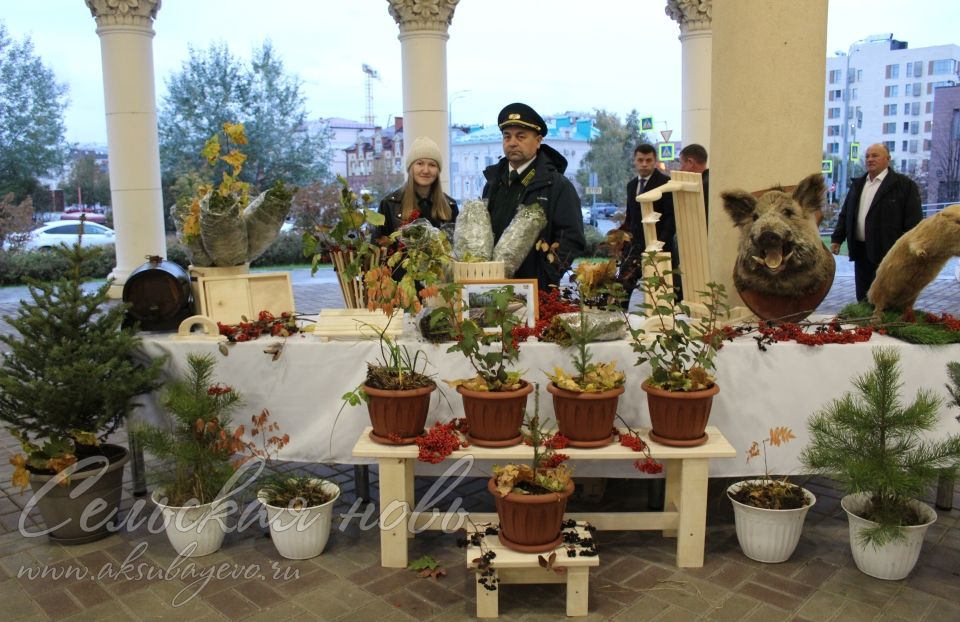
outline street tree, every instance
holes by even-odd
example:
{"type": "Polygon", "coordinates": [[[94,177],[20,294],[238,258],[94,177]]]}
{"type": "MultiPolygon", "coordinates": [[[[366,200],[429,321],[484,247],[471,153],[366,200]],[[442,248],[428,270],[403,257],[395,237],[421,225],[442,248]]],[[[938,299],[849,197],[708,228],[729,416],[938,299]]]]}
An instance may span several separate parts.
{"type": "Polygon", "coordinates": [[[929,174],[934,176],[936,184],[931,202],[940,203],[952,203],[960,201],[960,129],[955,123],[950,132],[945,132],[934,142],[930,157],[929,174]]]}
{"type": "Polygon", "coordinates": [[[19,41],[11,38],[5,25],[0,22],[0,197],[12,192],[17,202],[29,197],[40,185],[39,178],[58,173],[65,160],[67,147],[65,136],[64,112],[68,104],[66,85],[57,82],[54,74],[35,53],[33,44],[29,36],[19,41]]]}
{"type": "Polygon", "coordinates": [[[111,203],[110,183],[108,171],[99,164],[94,154],[78,152],[71,163],[69,172],[63,183],[64,192],[68,203],[81,202],[86,205],[100,204],[107,206],[111,203]]]}
{"type": "MultiPolygon", "coordinates": [[[[248,140],[241,150],[247,157],[240,178],[262,191],[278,180],[298,186],[327,179],[329,175],[329,133],[309,133],[306,128],[307,114],[299,77],[287,73],[268,40],[267,40],[260,48],[255,48],[248,64],[234,56],[224,43],[215,43],[205,50],[190,48],[188,59],[167,80],[167,93],[162,100],[159,111],[159,130],[161,161],[166,189],[172,193],[177,179],[194,172],[208,170],[201,152],[206,141],[215,133],[222,133],[223,123],[243,123],[248,140]]],[[[214,178],[219,179],[222,170],[215,170],[214,178]]],[[[178,197],[168,196],[168,203],[178,197]]]]}
{"type": "Polygon", "coordinates": [[[594,171],[597,175],[597,184],[602,187],[602,194],[598,196],[597,201],[614,203],[621,206],[625,205],[625,188],[627,183],[635,173],[632,162],[633,158],[633,149],[641,142],[646,142],[646,136],[639,132],[639,123],[636,111],[632,111],[628,117],[628,122],[625,126],[616,114],[601,109],[596,111],[595,127],[600,130],[600,134],[589,141],[590,149],[584,157],[576,174],[577,181],[584,187],[589,185],[589,174],[594,171]]]}

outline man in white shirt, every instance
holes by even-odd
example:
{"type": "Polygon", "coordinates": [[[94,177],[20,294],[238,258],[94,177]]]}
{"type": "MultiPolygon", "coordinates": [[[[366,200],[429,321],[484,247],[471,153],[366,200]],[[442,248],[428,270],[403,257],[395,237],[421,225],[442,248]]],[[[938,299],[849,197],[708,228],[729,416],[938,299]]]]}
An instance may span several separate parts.
{"type": "Polygon", "coordinates": [[[908,177],[889,169],[891,157],[886,146],[880,143],[869,146],[864,155],[867,174],[853,180],[838,218],[836,227],[831,237],[831,250],[835,255],[839,253],[842,242],[847,241],[849,259],[854,262],[857,301],[866,300],[867,292],[875,277],[877,268],[884,257],[899,237],[921,221],[922,213],[919,191],[916,184],[908,177]]]}

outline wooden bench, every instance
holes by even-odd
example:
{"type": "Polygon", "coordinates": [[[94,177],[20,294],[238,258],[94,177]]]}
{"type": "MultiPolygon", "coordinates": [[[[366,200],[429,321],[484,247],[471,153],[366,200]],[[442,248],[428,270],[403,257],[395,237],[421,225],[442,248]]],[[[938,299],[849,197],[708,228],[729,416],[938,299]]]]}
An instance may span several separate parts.
{"type": "MultiPolygon", "coordinates": [[[[646,429],[638,430],[649,446],[653,457],[663,464],[666,477],[664,507],[661,512],[625,512],[567,513],[566,518],[588,522],[599,530],[660,530],[664,536],[677,538],[677,567],[702,567],[703,563],[708,479],[710,458],[736,458],[736,451],[715,426],[707,426],[708,442],[698,447],[667,447],[650,441],[646,429]]],[[[462,528],[464,518],[455,514],[415,511],[414,473],[418,449],[416,445],[400,446],[381,445],[370,440],[368,426],[352,449],[355,457],[376,458],[379,466],[381,557],[382,566],[404,568],[408,563],[408,540],[416,532],[424,529],[454,531],[462,528]]],[[[485,448],[473,446],[454,452],[447,460],[470,456],[476,460],[489,460],[501,464],[531,460],[533,448],[519,445],[507,448],[485,448]]],[[[642,455],[615,443],[603,448],[591,449],[564,448],[563,453],[569,455],[572,463],[581,460],[633,462],[642,455]]],[[[496,513],[472,513],[469,518],[476,523],[498,523],[496,513]]]]}
{"type": "MultiPolygon", "coordinates": [[[[467,547],[466,559],[468,568],[476,569],[475,560],[480,557],[485,549],[495,553],[491,573],[486,576],[486,585],[479,571],[475,579],[476,585],[477,617],[499,617],[499,586],[511,584],[531,584],[566,583],[566,616],[585,616],[588,612],[589,569],[599,565],[599,555],[568,557],[568,547],[581,552],[583,547],[562,545],[555,549],[556,559],[552,569],[542,567],[539,560],[541,556],[548,560],[551,553],[533,554],[520,553],[503,546],[496,535],[487,535],[483,537],[484,546],[471,545],[467,547]],[[492,582],[496,590],[486,587],[492,582]],[[563,571],[557,572],[557,567],[563,571]]],[[[565,528],[564,532],[574,532],[581,539],[593,538],[583,522],[574,527],[565,528]]]]}

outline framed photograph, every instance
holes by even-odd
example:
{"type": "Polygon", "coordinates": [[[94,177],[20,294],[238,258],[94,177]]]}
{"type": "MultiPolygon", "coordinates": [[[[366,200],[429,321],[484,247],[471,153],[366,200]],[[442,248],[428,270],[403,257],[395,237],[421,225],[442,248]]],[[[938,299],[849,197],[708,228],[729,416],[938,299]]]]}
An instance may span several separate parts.
{"type": "Polygon", "coordinates": [[[513,286],[513,297],[509,304],[509,310],[520,319],[521,323],[533,328],[539,316],[538,299],[538,283],[536,279],[505,279],[503,280],[463,281],[460,293],[459,319],[466,317],[473,320],[480,326],[486,328],[483,323],[484,306],[489,303],[489,291],[508,286],[513,286]]]}

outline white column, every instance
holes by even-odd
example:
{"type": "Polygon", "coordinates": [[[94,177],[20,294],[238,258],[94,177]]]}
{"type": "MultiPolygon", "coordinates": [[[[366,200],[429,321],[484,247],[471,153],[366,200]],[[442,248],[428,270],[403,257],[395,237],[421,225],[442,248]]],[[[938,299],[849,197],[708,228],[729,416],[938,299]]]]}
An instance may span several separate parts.
{"type": "MultiPolygon", "coordinates": [[[[403,123],[404,145],[410,145],[418,136],[427,136],[436,142],[442,154],[450,155],[450,135],[448,125],[446,42],[449,38],[448,31],[458,0],[388,0],[390,13],[399,26],[400,33],[398,37],[401,43],[403,95],[403,123]]],[[[440,177],[444,190],[450,195],[450,162],[445,162],[440,177]]]]}
{"type": "Polygon", "coordinates": [[[712,0],[667,0],[666,14],[679,23],[682,55],[682,91],[681,114],[682,140],[684,145],[699,143],[710,152],[711,74],[712,44],[712,0]]]}
{"type": "Polygon", "coordinates": [[[722,208],[720,193],[728,189],[761,190],[777,185],[789,186],[820,170],[824,109],[823,104],[826,64],[827,0],[724,0],[713,5],[713,44],[711,124],[709,242],[712,278],[726,286],[733,303],[740,304],[732,282],[738,235],[730,219],[722,208]]]}
{"type": "Polygon", "coordinates": [[[123,284],[131,271],[143,263],[148,255],[166,255],[163,215],[152,44],[154,33],[152,25],[161,4],[161,0],[84,0],[96,22],[101,48],[113,220],[116,231],[116,266],[110,276],[117,280],[110,292],[111,297],[121,298],[123,284]]]}

